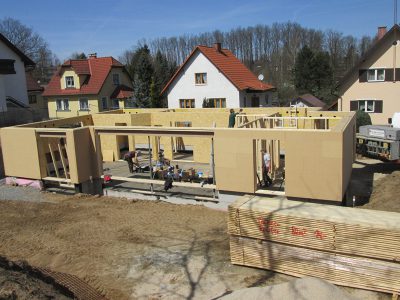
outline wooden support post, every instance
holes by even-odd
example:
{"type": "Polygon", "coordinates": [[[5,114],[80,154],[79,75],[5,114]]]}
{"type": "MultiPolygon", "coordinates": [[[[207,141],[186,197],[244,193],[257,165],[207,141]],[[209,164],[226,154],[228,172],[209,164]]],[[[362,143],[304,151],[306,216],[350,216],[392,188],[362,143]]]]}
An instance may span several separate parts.
{"type": "Polygon", "coordinates": [[[55,158],[53,150],[51,145],[49,142],[48,146],[49,146],[50,153],[52,160],[52,161],[57,178],[58,177],[60,177],[57,164],[55,158]]]}
{"type": "Polygon", "coordinates": [[[64,172],[64,175],[67,180],[69,178],[66,166],[66,161],[65,163],[64,157],[61,146],[58,142],[58,148],[60,155],[61,160],[64,172]]]}

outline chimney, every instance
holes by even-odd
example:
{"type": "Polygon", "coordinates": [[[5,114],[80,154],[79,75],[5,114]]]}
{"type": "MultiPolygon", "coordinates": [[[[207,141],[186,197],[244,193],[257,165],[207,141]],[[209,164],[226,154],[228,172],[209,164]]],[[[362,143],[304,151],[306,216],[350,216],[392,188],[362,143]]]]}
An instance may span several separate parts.
{"type": "Polygon", "coordinates": [[[387,31],[387,27],[385,26],[382,26],[378,27],[378,32],[377,37],[379,41],[384,35],[385,35],[387,31]]]}
{"type": "Polygon", "coordinates": [[[214,47],[217,52],[221,52],[221,43],[214,43],[214,47]]]}
{"type": "Polygon", "coordinates": [[[90,53],[89,55],[89,59],[92,59],[97,58],[97,53],[90,53]]]}

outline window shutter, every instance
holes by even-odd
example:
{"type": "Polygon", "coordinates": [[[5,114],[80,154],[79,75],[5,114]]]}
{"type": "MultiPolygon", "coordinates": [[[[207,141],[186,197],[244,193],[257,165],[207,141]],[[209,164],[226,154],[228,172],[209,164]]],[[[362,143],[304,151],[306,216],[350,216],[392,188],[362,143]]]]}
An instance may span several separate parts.
{"type": "Polygon", "coordinates": [[[377,113],[382,113],[383,109],[383,101],[381,100],[376,100],[375,103],[375,108],[374,112],[377,113]]]}
{"type": "Polygon", "coordinates": [[[395,73],[395,79],[396,81],[400,81],[400,68],[396,68],[395,73]]]}
{"type": "Polygon", "coordinates": [[[358,109],[358,101],[350,101],[350,111],[357,111],[358,109]]]}
{"type": "Polygon", "coordinates": [[[361,70],[359,70],[359,82],[365,82],[369,81],[367,79],[367,71],[369,70],[363,69],[361,70]]]}
{"type": "Polygon", "coordinates": [[[394,73],[392,68],[387,68],[389,69],[385,69],[385,81],[393,81],[394,77],[393,78],[394,73]]]}

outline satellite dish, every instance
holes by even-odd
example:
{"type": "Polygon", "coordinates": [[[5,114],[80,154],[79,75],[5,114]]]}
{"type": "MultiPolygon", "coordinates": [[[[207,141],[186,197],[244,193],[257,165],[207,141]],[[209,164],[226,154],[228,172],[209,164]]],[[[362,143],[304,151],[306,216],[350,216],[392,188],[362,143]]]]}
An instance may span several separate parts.
{"type": "Polygon", "coordinates": [[[258,77],[258,78],[261,82],[264,78],[264,75],[262,74],[261,73],[258,77]]]}

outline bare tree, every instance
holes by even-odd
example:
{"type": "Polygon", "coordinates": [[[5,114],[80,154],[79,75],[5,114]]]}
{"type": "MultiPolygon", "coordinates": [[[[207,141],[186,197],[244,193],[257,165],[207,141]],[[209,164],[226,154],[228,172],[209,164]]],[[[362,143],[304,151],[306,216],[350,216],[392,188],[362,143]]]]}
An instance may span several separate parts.
{"type": "Polygon", "coordinates": [[[12,43],[25,54],[33,60],[37,64],[34,76],[39,80],[46,82],[50,79],[52,71],[54,70],[54,62],[55,64],[54,56],[45,40],[37,33],[33,31],[33,29],[24,25],[18,20],[11,18],[5,18],[0,21],[0,32],[12,43]]]}

